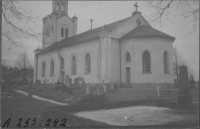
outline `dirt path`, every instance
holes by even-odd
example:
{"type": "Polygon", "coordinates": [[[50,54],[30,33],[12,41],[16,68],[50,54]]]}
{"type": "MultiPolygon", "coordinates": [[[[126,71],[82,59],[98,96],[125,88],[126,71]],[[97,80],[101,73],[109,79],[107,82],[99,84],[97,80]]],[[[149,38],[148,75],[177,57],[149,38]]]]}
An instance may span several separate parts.
{"type": "MultiPolygon", "coordinates": [[[[33,95],[33,98],[44,101],[50,102],[54,104],[61,105],[61,106],[70,105],[67,103],[63,103],[52,100],[40,97],[36,95],[33,95]]],[[[14,90],[15,92],[28,96],[28,93],[20,90],[14,90]]]]}
{"type": "Polygon", "coordinates": [[[171,109],[167,108],[160,107],[144,106],[138,106],[134,107],[130,107],[114,109],[106,110],[95,111],[85,112],[81,112],[74,114],[81,117],[88,118],[93,120],[107,123],[113,125],[123,126],[136,125],[157,125],[165,123],[174,121],[178,121],[183,120],[187,118],[192,119],[194,114],[193,115],[185,114],[182,113],[176,110],[171,109]]]}

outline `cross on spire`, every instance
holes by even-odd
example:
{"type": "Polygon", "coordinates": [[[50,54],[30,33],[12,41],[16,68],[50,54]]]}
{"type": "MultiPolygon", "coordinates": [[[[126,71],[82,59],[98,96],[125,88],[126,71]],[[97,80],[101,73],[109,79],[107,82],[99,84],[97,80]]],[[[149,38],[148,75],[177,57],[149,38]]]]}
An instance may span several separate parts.
{"type": "Polygon", "coordinates": [[[93,19],[90,20],[91,24],[91,28],[92,30],[92,25],[93,19]]]}
{"type": "Polygon", "coordinates": [[[136,9],[136,13],[137,12],[137,8],[140,6],[137,5],[137,1],[134,5],[136,9]]]}

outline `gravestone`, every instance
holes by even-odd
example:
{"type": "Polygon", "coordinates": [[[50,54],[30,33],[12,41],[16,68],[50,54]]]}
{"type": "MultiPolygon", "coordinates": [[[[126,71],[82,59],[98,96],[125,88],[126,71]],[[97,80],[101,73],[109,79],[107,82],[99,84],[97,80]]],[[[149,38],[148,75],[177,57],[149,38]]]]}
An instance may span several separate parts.
{"type": "Polygon", "coordinates": [[[86,85],[86,95],[90,94],[89,87],[89,85],[86,85]]]}
{"type": "Polygon", "coordinates": [[[183,65],[179,67],[179,80],[178,85],[179,83],[179,89],[178,102],[179,104],[187,106],[192,104],[192,98],[190,94],[190,91],[188,79],[188,71],[187,66],[183,65]]]}
{"type": "Polygon", "coordinates": [[[66,86],[70,86],[70,80],[69,75],[66,75],[66,86]]]}

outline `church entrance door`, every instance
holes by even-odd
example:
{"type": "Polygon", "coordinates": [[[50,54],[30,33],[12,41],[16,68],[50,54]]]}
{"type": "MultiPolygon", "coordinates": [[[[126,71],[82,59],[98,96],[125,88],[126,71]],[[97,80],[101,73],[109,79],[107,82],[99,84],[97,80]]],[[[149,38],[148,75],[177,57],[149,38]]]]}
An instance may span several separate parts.
{"type": "Polygon", "coordinates": [[[64,79],[65,75],[64,77],[65,73],[64,71],[60,71],[60,82],[64,84],[64,79]]]}
{"type": "Polygon", "coordinates": [[[130,67],[127,67],[126,70],[126,83],[130,83],[130,67]]]}

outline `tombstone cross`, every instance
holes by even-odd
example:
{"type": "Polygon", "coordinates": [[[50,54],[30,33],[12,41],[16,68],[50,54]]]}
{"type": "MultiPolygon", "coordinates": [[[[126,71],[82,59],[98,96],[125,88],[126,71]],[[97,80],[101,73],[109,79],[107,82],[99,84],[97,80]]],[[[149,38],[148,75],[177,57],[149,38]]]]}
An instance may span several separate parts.
{"type": "Polygon", "coordinates": [[[159,83],[156,88],[157,90],[158,96],[160,96],[160,94],[159,90],[161,87],[160,88],[159,83]]]}
{"type": "Polygon", "coordinates": [[[92,30],[92,25],[93,19],[90,20],[91,24],[91,28],[92,30]]]}
{"type": "Polygon", "coordinates": [[[136,13],[137,12],[137,8],[140,6],[137,5],[137,1],[134,5],[136,9],[136,13]]]}

